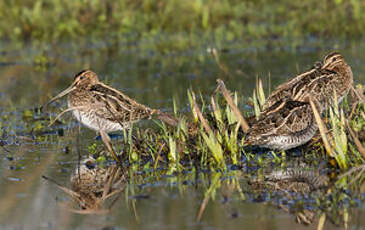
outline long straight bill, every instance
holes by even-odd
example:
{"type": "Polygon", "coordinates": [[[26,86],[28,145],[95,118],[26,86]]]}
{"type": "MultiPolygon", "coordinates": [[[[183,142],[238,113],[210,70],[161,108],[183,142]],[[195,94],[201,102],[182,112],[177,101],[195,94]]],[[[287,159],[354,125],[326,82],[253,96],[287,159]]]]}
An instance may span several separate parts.
{"type": "Polygon", "coordinates": [[[72,85],[60,93],[56,96],[54,97],[43,106],[41,107],[46,107],[53,102],[58,99],[68,94],[74,90],[76,89],[76,87],[72,85]]]}

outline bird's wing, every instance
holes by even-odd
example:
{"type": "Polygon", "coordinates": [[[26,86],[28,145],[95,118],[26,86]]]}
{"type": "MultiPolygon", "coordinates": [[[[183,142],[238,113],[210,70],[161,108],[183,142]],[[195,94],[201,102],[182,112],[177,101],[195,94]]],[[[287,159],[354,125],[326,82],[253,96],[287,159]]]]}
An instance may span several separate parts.
{"type": "Polygon", "coordinates": [[[320,75],[319,70],[318,68],[314,68],[297,76],[291,80],[280,85],[270,94],[265,103],[264,108],[266,110],[272,106],[278,101],[282,102],[288,100],[293,100],[293,95],[295,95],[307,84],[308,84],[320,75]]]}
{"type": "Polygon", "coordinates": [[[334,88],[332,87],[339,84],[335,83],[338,79],[338,73],[331,71],[325,70],[318,71],[316,77],[311,79],[306,79],[306,81],[302,81],[293,88],[293,100],[303,101],[307,101],[309,95],[315,98],[321,103],[325,98],[331,98],[333,95],[334,88]]]}
{"type": "Polygon", "coordinates": [[[267,111],[262,115],[260,119],[253,123],[248,133],[249,139],[258,139],[262,136],[263,137],[274,135],[293,135],[296,133],[303,131],[311,125],[313,121],[313,114],[311,110],[310,104],[306,102],[294,101],[285,101],[274,110],[270,111],[267,111]]]}
{"type": "Polygon", "coordinates": [[[153,110],[143,105],[138,103],[132,99],[120,92],[110,87],[103,84],[97,84],[90,89],[93,94],[95,100],[95,104],[101,103],[100,113],[103,113],[105,118],[113,121],[117,120],[121,122],[131,122],[150,117],[153,110]]]}

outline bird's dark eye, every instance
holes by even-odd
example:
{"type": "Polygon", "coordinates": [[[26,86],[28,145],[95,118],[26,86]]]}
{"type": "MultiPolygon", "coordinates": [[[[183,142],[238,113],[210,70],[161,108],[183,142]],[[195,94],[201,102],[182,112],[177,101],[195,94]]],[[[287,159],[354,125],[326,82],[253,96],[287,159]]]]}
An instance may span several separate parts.
{"type": "Polygon", "coordinates": [[[94,163],[91,161],[87,161],[85,164],[86,167],[91,170],[92,168],[93,170],[96,166],[95,163],[94,163]]]}
{"type": "Polygon", "coordinates": [[[336,61],[338,59],[334,57],[333,60],[334,61],[336,61]]]}
{"type": "Polygon", "coordinates": [[[80,80],[83,80],[84,78],[84,76],[82,76],[81,75],[80,80]]]}

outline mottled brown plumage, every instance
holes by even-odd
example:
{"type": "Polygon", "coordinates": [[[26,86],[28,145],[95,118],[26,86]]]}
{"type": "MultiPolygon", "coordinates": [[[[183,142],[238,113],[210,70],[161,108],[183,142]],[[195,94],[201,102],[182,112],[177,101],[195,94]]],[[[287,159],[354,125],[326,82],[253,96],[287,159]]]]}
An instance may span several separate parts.
{"type": "Polygon", "coordinates": [[[280,101],[280,102],[288,100],[299,101],[308,101],[308,96],[311,96],[317,100],[323,107],[327,104],[336,92],[337,95],[340,102],[348,92],[353,82],[353,75],[350,67],[339,53],[334,52],[327,55],[321,63],[317,63],[312,69],[299,75],[291,80],[278,86],[274,92],[270,94],[264,105],[264,110],[271,110],[273,105],[280,101]]]}
{"type": "Polygon", "coordinates": [[[152,109],[144,105],[138,103],[124,94],[115,89],[100,82],[97,75],[93,72],[89,70],[84,70],[75,76],[74,81],[71,86],[50,100],[47,104],[48,104],[59,98],[68,94],[68,111],[73,111],[74,116],[83,124],[92,129],[98,131],[99,127],[106,132],[112,132],[128,128],[131,123],[136,122],[142,119],[150,119],[154,114],[159,119],[171,125],[176,125],[178,121],[175,118],[156,109],[152,109]]]}
{"type": "Polygon", "coordinates": [[[89,158],[85,159],[77,166],[70,179],[71,185],[71,189],[76,192],[81,193],[98,193],[103,191],[104,187],[107,182],[109,174],[107,169],[98,166],[96,160],[90,156],[89,158]]]}
{"type": "Polygon", "coordinates": [[[78,203],[80,207],[86,211],[96,211],[101,208],[103,203],[110,195],[115,194],[122,191],[126,179],[126,175],[121,168],[116,165],[112,165],[108,166],[104,165],[104,167],[99,166],[95,159],[91,157],[89,157],[80,162],[80,163],[72,174],[70,180],[71,184],[71,188],[74,193],[71,194],[75,201],[78,203]]]}
{"type": "Polygon", "coordinates": [[[282,150],[290,149],[303,144],[310,140],[318,129],[314,119],[310,104],[306,102],[290,101],[286,101],[279,104],[275,104],[277,110],[273,111],[267,111],[261,114],[260,119],[254,122],[251,126],[246,137],[246,144],[255,145],[268,148],[282,150]]]}
{"type": "Polygon", "coordinates": [[[353,78],[351,69],[340,54],[336,52],[328,55],[324,58],[323,62],[315,65],[314,68],[279,86],[268,98],[265,103],[263,112],[260,114],[260,118],[252,123],[246,137],[247,144],[255,145],[273,149],[284,150],[296,147],[304,144],[312,138],[318,129],[309,101],[310,97],[315,100],[318,111],[322,111],[332,99],[335,91],[338,98],[339,103],[348,92],[353,82],[353,78]]]}

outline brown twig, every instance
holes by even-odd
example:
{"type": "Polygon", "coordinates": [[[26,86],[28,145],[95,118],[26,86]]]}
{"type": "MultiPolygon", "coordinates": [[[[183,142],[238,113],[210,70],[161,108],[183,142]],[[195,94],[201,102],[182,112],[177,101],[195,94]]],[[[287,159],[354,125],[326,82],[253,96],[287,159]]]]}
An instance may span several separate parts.
{"type": "Polygon", "coordinates": [[[195,111],[198,116],[199,120],[201,121],[204,128],[207,133],[208,134],[213,133],[213,132],[209,125],[207,121],[204,117],[198,106],[196,102],[195,94],[196,93],[192,92],[193,106],[194,111],[195,111]]]}
{"type": "Polygon", "coordinates": [[[109,178],[107,178],[105,182],[107,183],[105,184],[103,189],[102,198],[106,197],[111,191],[112,189],[113,183],[113,179],[114,181],[117,172],[119,168],[120,167],[114,167],[111,169],[112,171],[109,176],[109,178]]]}
{"type": "Polygon", "coordinates": [[[224,73],[230,77],[232,77],[233,76],[231,72],[230,72],[228,67],[222,63],[221,64],[220,58],[216,49],[214,47],[212,50],[212,53],[217,64],[220,70],[224,72],[224,73]]]}
{"type": "Polygon", "coordinates": [[[154,168],[155,169],[156,169],[159,161],[160,161],[161,153],[164,147],[165,147],[165,143],[162,143],[157,154],[157,158],[155,159],[154,168]]]}
{"type": "Polygon", "coordinates": [[[346,118],[349,120],[351,120],[355,114],[356,111],[355,111],[359,103],[358,101],[357,101],[353,103],[352,106],[351,111],[348,117],[346,118]]]}
{"type": "Polygon", "coordinates": [[[224,82],[220,79],[218,79],[217,82],[218,82],[218,86],[222,92],[222,93],[235,115],[238,119],[241,125],[242,130],[247,133],[249,126],[247,122],[244,118],[236,105],[233,100],[225,86],[224,82]]]}
{"type": "Polygon", "coordinates": [[[205,197],[200,207],[200,209],[197,217],[197,221],[200,221],[205,209],[207,204],[208,204],[209,198],[209,196],[205,197]]]}
{"type": "Polygon", "coordinates": [[[349,176],[354,173],[358,171],[360,171],[354,179],[352,176],[352,180],[347,184],[349,185],[353,183],[358,179],[361,177],[362,173],[364,173],[365,169],[365,164],[362,164],[362,165],[355,167],[352,168],[338,177],[338,181],[339,180],[347,176],[349,176]]]}
{"type": "Polygon", "coordinates": [[[352,86],[354,85],[351,85],[351,89],[362,103],[365,103],[365,99],[364,96],[359,93],[358,90],[357,90],[352,86]]]}
{"type": "Polygon", "coordinates": [[[317,124],[319,128],[320,132],[325,148],[328,155],[332,157],[332,152],[333,152],[331,147],[328,141],[328,139],[326,135],[328,132],[324,124],[323,120],[322,120],[318,111],[311,97],[309,99],[310,106],[311,105],[314,116],[317,124]]]}

